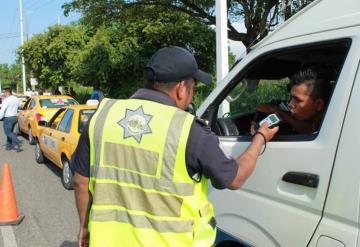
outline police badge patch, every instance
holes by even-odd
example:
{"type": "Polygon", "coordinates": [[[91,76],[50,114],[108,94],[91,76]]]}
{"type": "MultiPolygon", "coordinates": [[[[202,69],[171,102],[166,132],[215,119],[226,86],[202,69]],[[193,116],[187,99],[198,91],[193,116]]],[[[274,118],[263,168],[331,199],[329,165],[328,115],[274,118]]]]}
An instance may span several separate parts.
{"type": "Polygon", "coordinates": [[[153,116],[148,114],[145,114],[143,110],[142,106],[141,106],[135,110],[126,109],[125,117],[118,122],[118,123],[124,130],[124,139],[131,137],[133,137],[139,144],[141,141],[141,139],[144,134],[147,134],[152,133],[149,123],[153,116]]]}

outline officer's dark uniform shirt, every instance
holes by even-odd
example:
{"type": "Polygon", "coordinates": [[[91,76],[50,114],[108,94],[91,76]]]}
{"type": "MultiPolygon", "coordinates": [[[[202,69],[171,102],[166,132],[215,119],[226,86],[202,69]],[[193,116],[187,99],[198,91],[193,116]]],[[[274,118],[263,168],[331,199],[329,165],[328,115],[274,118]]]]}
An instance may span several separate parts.
{"type": "MultiPolygon", "coordinates": [[[[238,168],[236,161],[232,158],[225,155],[220,146],[218,138],[202,121],[195,120],[192,124],[187,143],[186,150],[186,164],[189,175],[191,177],[196,181],[203,176],[211,180],[212,185],[218,189],[226,188],[232,182],[236,176],[238,168]]],[[[72,170],[83,176],[88,177],[90,176],[90,144],[88,130],[89,132],[89,125],[87,125],[80,137],[78,144],[71,161],[72,170]]],[[[155,101],[156,102],[167,105],[175,106],[175,102],[166,94],[159,91],[148,89],[139,89],[131,98],[155,101]]]]}

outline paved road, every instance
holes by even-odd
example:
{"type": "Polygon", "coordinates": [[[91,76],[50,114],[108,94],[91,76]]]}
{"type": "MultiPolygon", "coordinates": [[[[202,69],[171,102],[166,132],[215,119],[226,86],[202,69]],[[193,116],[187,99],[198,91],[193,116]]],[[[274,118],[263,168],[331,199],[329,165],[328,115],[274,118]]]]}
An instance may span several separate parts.
{"type": "Polygon", "coordinates": [[[61,170],[50,163],[40,165],[36,163],[34,156],[34,146],[29,145],[25,137],[19,137],[23,142],[23,151],[19,153],[15,151],[6,151],[2,145],[6,142],[3,130],[3,123],[1,120],[0,125],[0,173],[2,174],[3,162],[9,162],[11,169],[12,177],[17,199],[17,205],[20,213],[25,215],[23,222],[17,226],[0,226],[0,247],[71,247],[76,246],[76,237],[78,229],[78,221],[73,191],[68,191],[63,188],[61,182],[61,170]]]}

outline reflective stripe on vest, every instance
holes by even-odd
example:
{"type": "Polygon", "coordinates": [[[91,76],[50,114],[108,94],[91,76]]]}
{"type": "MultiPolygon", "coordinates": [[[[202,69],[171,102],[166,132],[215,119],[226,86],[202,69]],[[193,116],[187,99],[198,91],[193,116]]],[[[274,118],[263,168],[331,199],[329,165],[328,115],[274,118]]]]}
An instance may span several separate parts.
{"type": "Polygon", "coordinates": [[[93,212],[92,216],[92,220],[102,222],[112,221],[125,222],[129,223],[138,228],[144,228],[153,229],[159,232],[176,232],[174,233],[191,232],[193,229],[194,224],[193,220],[171,220],[173,221],[167,220],[156,220],[146,216],[142,215],[134,215],[130,214],[125,211],[118,210],[112,209],[106,210],[97,210],[93,212]]]}

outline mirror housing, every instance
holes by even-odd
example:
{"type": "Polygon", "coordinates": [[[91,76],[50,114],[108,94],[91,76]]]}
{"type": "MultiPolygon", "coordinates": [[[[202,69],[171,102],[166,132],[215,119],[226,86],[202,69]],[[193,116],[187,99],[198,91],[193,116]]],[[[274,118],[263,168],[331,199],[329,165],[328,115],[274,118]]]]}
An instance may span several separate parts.
{"type": "Polygon", "coordinates": [[[186,110],[188,112],[193,115],[197,114],[196,113],[196,107],[194,103],[192,101],[188,106],[186,110]]]}
{"type": "Polygon", "coordinates": [[[44,120],[40,120],[38,123],[38,125],[43,127],[47,127],[48,122],[44,120]]]}

